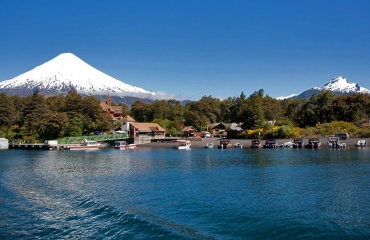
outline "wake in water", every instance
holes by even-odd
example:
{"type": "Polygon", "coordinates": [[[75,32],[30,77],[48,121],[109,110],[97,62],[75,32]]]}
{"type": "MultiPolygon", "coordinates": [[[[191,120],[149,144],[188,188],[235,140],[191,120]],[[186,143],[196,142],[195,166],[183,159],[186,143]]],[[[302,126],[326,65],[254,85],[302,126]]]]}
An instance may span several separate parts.
{"type": "MultiPolygon", "coordinates": [[[[0,233],[0,239],[30,239],[39,238],[50,239],[73,238],[81,239],[88,238],[138,239],[160,238],[167,239],[205,239],[210,238],[200,234],[195,230],[184,227],[159,218],[153,215],[143,212],[137,213],[130,211],[118,209],[94,198],[90,196],[82,189],[78,191],[72,191],[68,189],[68,185],[50,176],[47,177],[39,173],[25,178],[18,172],[17,174],[7,178],[5,184],[6,188],[0,190],[3,192],[8,191],[8,195],[12,195],[15,201],[7,204],[7,208],[13,207],[12,212],[17,212],[17,223],[11,222],[10,216],[2,215],[8,218],[10,224],[3,224],[0,233]],[[25,183],[25,179],[34,179],[25,183]]],[[[2,208],[1,212],[7,211],[2,208]]]]}

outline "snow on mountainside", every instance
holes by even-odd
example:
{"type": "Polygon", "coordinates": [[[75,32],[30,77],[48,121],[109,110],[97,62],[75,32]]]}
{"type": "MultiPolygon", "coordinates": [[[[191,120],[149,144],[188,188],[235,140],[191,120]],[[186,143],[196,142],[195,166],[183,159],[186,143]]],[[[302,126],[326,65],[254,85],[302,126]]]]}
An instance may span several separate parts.
{"type": "Polygon", "coordinates": [[[79,94],[100,96],[104,95],[117,96],[122,98],[129,97],[144,99],[165,99],[171,96],[161,93],[157,93],[145,90],[141,88],[130,85],[120,81],[96,69],[71,53],[63,53],[49,61],[35,68],[12,79],[0,82],[0,92],[4,92],[26,96],[31,94],[37,89],[44,95],[66,94],[70,90],[75,89],[79,94]]]}
{"type": "Polygon", "coordinates": [[[347,79],[342,77],[343,76],[339,76],[334,78],[323,86],[323,87],[318,88],[318,87],[313,88],[321,91],[328,90],[333,92],[350,93],[369,93],[370,91],[367,89],[359,86],[358,84],[349,82],[348,83],[347,79]]]}
{"type": "Polygon", "coordinates": [[[285,97],[281,97],[277,98],[278,100],[296,98],[308,98],[314,94],[317,94],[323,91],[330,91],[335,95],[342,95],[354,93],[365,93],[370,94],[370,90],[367,89],[359,86],[357,83],[352,83],[347,81],[347,79],[342,77],[343,76],[339,76],[334,78],[327,83],[322,87],[316,87],[309,89],[305,91],[300,94],[295,94],[285,97]]]}
{"type": "Polygon", "coordinates": [[[292,98],[297,96],[300,94],[291,94],[291,95],[283,97],[278,97],[275,99],[279,100],[282,100],[292,98]]]}

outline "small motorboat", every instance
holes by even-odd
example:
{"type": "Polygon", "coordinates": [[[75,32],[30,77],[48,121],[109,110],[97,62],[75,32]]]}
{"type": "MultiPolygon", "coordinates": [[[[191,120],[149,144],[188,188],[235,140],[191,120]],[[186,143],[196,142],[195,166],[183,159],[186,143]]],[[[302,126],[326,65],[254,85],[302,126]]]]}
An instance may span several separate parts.
{"type": "Polygon", "coordinates": [[[185,140],[177,140],[176,143],[177,141],[178,145],[173,147],[175,149],[190,149],[191,147],[191,141],[185,140]]]}
{"type": "Polygon", "coordinates": [[[208,142],[204,148],[213,148],[214,147],[214,143],[209,142],[209,144],[208,142]]]}
{"type": "Polygon", "coordinates": [[[124,150],[129,149],[134,149],[138,146],[135,144],[129,144],[125,141],[116,141],[114,147],[116,149],[124,150]]]}
{"type": "Polygon", "coordinates": [[[99,149],[102,145],[96,141],[86,140],[86,139],[79,145],[70,145],[66,146],[66,149],[69,150],[95,150],[99,149]]]}
{"type": "Polygon", "coordinates": [[[303,148],[304,146],[304,142],[302,138],[297,138],[293,140],[293,143],[292,147],[295,148],[303,148]]]}
{"type": "Polygon", "coordinates": [[[294,142],[290,141],[288,142],[286,142],[280,145],[279,146],[279,147],[284,148],[292,148],[294,144],[294,142]]]}
{"type": "Polygon", "coordinates": [[[232,147],[232,146],[229,139],[223,138],[221,140],[220,138],[220,143],[218,147],[220,149],[228,149],[232,147]]]}
{"type": "Polygon", "coordinates": [[[236,142],[238,143],[233,144],[233,148],[243,148],[243,144],[240,142],[236,142]]]}
{"type": "Polygon", "coordinates": [[[319,138],[309,138],[308,142],[305,146],[305,148],[319,148],[321,146],[321,142],[320,142],[319,138]]]}
{"type": "Polygon", "coordinates": [[[358,140],[357,144],[354,146],[361,147],[367,147],[368,141],[363,139],[359,139],[361,140],[358,140]]]}
{"type": "Polygon", "coordinates": [[[329,137],[328,142],[329,149],[330,148],[346,148],[346,143],[341,143],[339,142],[339,138],[337,137],[329,137]]]}
{"type": "Polygon", "coordinates": [[[264,143],[263,148],[278,148],[278,145],[276,140],[274,139],[268,139],[265,141],[265,145],[264,143]]]}
{"type": "Polygon", "coordinates": [[[252,144],[251,142],[251,148],[261,148],[262,147],[261,143],[259,139],[253,139],[251,140],[252,144]]]}

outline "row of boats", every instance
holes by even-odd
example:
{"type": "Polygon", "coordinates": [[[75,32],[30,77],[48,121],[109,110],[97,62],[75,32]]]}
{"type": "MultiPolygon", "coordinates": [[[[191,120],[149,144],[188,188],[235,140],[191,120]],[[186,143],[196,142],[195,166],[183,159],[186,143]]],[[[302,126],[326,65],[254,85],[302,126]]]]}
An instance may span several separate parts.
{"type": "MultiPolygon", "coordinates": [[[[88,140],[84,139],[80,144],[68,145],[65,148],[65,149],[70,150],[96,150],[102,147],[102,144],[97,142],[97,141],[88,140]]],[[[121,150],[128,149],[134,149],[138,146],[135,144],[129,144],[125,141],[115,141],[113,148],[121,150]]]]}
{"type": "MultiPolygon", "coordinates": [[[[266,139],[264,144],[262,146],[261,140],[257,139],[251,139],[251,148],[277,148],[281,147],[292,148],[318,148],[321,146],[321,142],[319,138],[309,138],[306,144],[302,138],[297,138],[292,141],[283,143],[279,145],[275,139],[266,139]]],[[[95,141],[85,140],[79,144],[73,145],[67,145],[64,149],[71,150],[92,150],[101,148],[102,144],[95,141]]],[[[222,138],[218,146],[219,149],[239,148],[243,148],[243,145],[240,141],[232,145],[229,139],[222,138]]],[[[328,144],[329,148],[346,148],[346,143],[340,143],[339,137],[328,137],[328,144]]],[[[116,141],[113,147],[120,150],[127,149],[134,149],[138,146],[135,144],[129,144],[125,141],[116,141]]],[[[177,145],[173,146],[173,148],[178,149],[191,149],[191,141],[187,140],[177,140],[177,145]]],[[[369,144],[367,140],[358,140],[356,146],[361,147],[365,147],[369,144]]],[[[203,148],[214,148],[214,143],[210,142],[203,148]]]]}
{"type": "MultiPolygon", "coordinates": [[[[280,148],[284,147],[289,148],[318,148],[321,146],[321,142],[319,138],[309,138],[307,143],[301,138],[297,138],[292,141],[286,142],[282,144],[278,144],[275,139],[266,139],[264,144],[261,143],[261,140],[257,139],[251,139],[251,148],[280,148]]],[[[231,144],[229,139],[220,139],[220,143],[218,146],[219,149],[238,148],[242,148],[243,144],[240,142],[234,143],[236,144],[231,144]]],[[[340,139],[337,137],[328,137],[328,148],[347,148],[346,143],[340,143],[340,139]]],[[[359,140],[355,146],[360,147],[365,147],[369,144],[367,140],[361,139],[363,140],[359,140]]],[[[213,148],[213,143],[208,143],[204,148],[213,148]]]]}
{"type": "MultiPolygon", "coordinates": [[[[319,138],[309,138],[307,143],[306,144],[302,138],[297,138],[292,141],[284,143],[279,145],[275,139],[267,139],[264,145],[262,145],[259,139],[253,139],[252,142],[251,148],[261,148],[259,147],[268,148],[288,147],[295,148],[318,148],[321,146],[321,142],[319,138]]],[[[328,140],[328,147],[331,148],[345,148],[347,147],[346,143],[340,143],[340,141],[338,137],[329,137],[328,140]]],[[[362,140],[358,140],[357,144],[354,146],[361,147],[366,147],[368,144],[367,140],[361,139],[362,140]]]]}

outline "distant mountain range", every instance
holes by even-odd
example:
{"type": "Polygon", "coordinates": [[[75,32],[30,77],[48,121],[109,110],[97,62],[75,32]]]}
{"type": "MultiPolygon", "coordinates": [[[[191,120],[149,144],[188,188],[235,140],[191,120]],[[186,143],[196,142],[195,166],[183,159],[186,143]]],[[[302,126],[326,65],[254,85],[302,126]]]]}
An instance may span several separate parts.
{"type": "Polygon", "coordinates": [[[61,94],[65,95],[71,90],[75,90],[82,95],[91,95],[95,96],[99,99],[105,99],[109,93],[111,99],[117,103],[124,103],[130,105],[137,100],[148,102],[159,99],[168,99],[174,97],[167,94],[159,93],[145,90],[142,88],[130,85],[116,79],[96,69],[71,53],[63,53],[35,68],[12,79],[0,82],[0,92],[5,92],[10,95],[14,94],[22,96],[26,96],[31,95],[37,88],[42,95],[51,96],[61,94]]]}
{"type": "Polygon", "coordinates": [[[281,100],[285,99],[304,98],[309,98],[314,94],[316,95],[324,91],[330,91],[335,95],[345,95],[355,93],[365,93],[370,94],[370,90],[367,89],[363,87],[361,87],[356,83],[352,83],[347,81],[347,79],[342,77],[343,76],[339,76],[334,78],[327,83],[322,87],[314,87],[303,92],[299,94],[293,94],[289,96],[283,97],[278,97],[277,99],[281,100]]]}
{"type": "MultiPolygon", "coordinates": [[[[103,101],[109,93],[112,100],[117,103],[124,103],[130,106],[134,101],[138,100],[149,103],[155,100],[164,99],[174,99],[174,95],[149,91],[139,87],[132,86],[114,78],[96,69],[71,53],[63,53],[39,66],[12,79],[0,82],[0,92],[5,92],[10,95],[14,94],[22,96],[30,96],[37,88],[42,95],[49,96],[62,94],[65,95],[71,90],[75,90],[82,95],[92,95],[103,101]]],[[[346,78],[339,76],[331,80],[322,87],[315,87],[305,91],[300,94],[295,94],[285,97],[279,97],[279,99],[307,98],[322,91],[328,90],[332,92],[336,95],[340,95],[354,93],[366,93],[370,94],[370,90],[359,86],[358,84],[347,82],[346,78]]]]}

